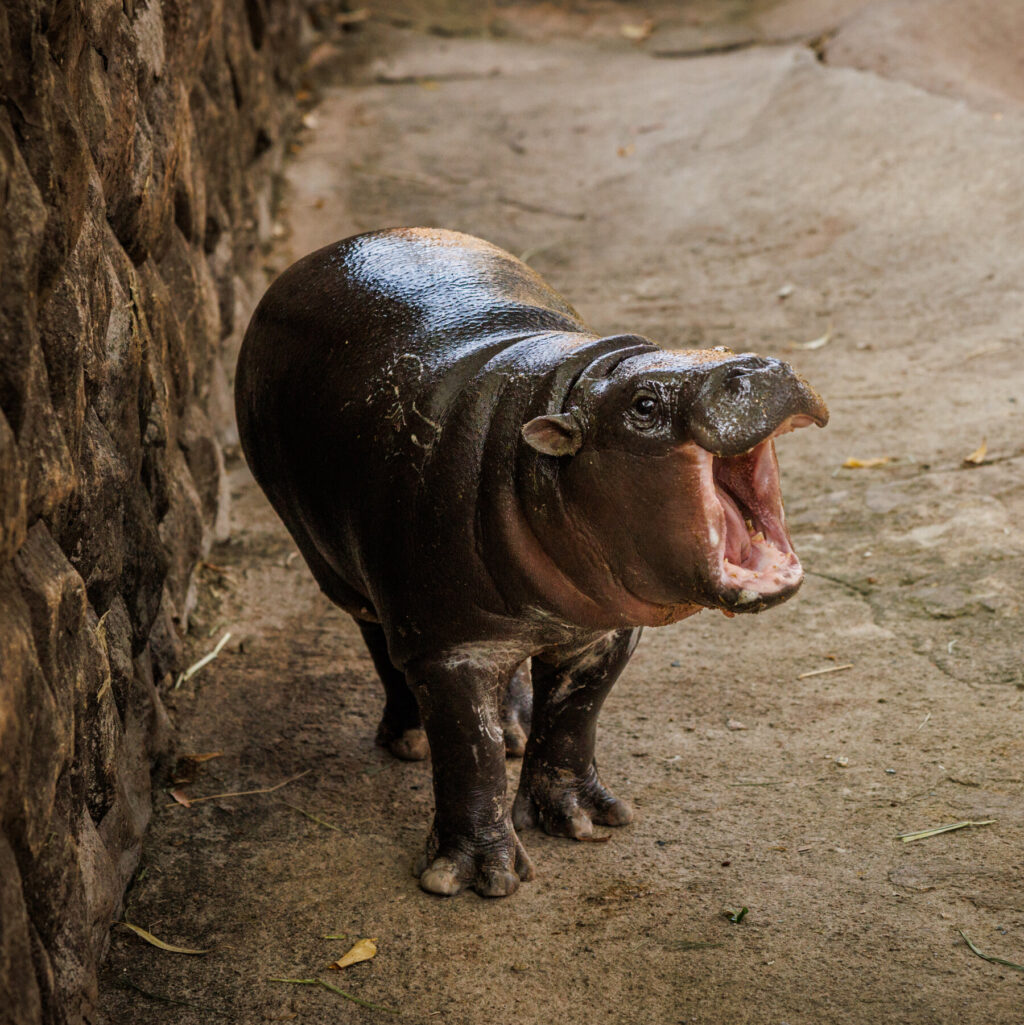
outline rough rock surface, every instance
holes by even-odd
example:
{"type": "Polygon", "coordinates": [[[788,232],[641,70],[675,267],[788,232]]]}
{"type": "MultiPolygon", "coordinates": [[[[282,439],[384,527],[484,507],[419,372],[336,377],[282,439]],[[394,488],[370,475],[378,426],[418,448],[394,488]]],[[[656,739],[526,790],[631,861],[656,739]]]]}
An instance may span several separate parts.
{"type": "Polygon", "coordinates": [[[227,521],[221,442],[230,427],[221,352],[237,329],[236,308],[269,230],[272,185],[295,114],[293,77],[303,52],[303,3],[275,0],[193,3],[183,0],[21,0],[0,6],[0,676],[0,1018],[11,1025],[89,1020],[96,997],[96,967],[138,857],[140,839],[150,816],[150,762],[167,737],[167,717],[158,694],[182,659],[180,629],[189,612],[192,567],[227,521]]]}

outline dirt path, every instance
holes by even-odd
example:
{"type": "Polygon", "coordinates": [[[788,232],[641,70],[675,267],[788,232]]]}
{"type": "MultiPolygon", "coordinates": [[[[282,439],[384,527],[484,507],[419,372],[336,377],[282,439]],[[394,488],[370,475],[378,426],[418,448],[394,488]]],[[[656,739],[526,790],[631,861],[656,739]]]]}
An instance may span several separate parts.
{"type": "Polygon", "coordinates": [[[413,1022],[630,1023],[1021,1022],[1024,973],[976,958],[958,935],[962,928],[982,951],[1024,963],[1024,680],[1020,582],[1024,575],[1024,362],[1021,343],[1024,302],[1024,117],[1011,92],[978,70],[1004,67],[998,32],[978,60],[938,73],[963,33],[944,2],[946,36],[900,43],[873,28],[871,3],[832,3],[835,11],[866,8],[841,50],[845,64],[881,68],[890,77],[820,62],[797,38],[822,30],[792,3],[749,31],[774,45],[746,46],[739,22],[668,24],[637,45],[598,18],[573,41],[562,23],[522,20],[518,37],[454,39],[374,24],[366,37],[380,57],[353,84],[330,89],[293,165],[279,268],[316,246],[363,229],[392,224],[442,225],[481,235],[525,257],[599,329],[640,331],[670,346],[725,345],[790,358],[831,403],[832,425],[779,443],[790,528],[810,574],[798,599],[760,618],[704,616],[647,635],[603,714],[598,754],[606,777],[636,804],[638,821],[601,844],[574,844],[531,832],[524,837],[539,876],[508,901],[427,898],[408,872],[431,815],[429,765],[394,762],[372,743],[380,701],[370,662],[351,623],[323,599],[242,465],[234,464],[235,533],[200,574],[201,601],[191,629],[197,658],[228,628],[234,637],[219,658],[171,695],[182,753],[219,751],[182,790],[193,796],[266,787],[308,772],[273,794],[224,798],[183,808],[162,793],[127,916],[168,941],[215,949],[204,957],[174,957],[116,929],[106,975],[105,1013],[111,1023],[389,1020],[326,991],[269,982],[268,977],[324,978],[413,1022]],[[349,946],[327,934],[378,937],[379,956],[336,977],[323,968],[349,946]],[[904,845],[897,832],[970,819],[997,822],[904,845]],[[744,43],[730,53],[670,59],[701,28],[700,40],[744,43]],[[849,458],[891,460],[873,469],[841,469],[849,458]],[[986,438],[988,463],[962,463],[986,438]],[[748,906],[740,925],[721,912],[748,906]]]}

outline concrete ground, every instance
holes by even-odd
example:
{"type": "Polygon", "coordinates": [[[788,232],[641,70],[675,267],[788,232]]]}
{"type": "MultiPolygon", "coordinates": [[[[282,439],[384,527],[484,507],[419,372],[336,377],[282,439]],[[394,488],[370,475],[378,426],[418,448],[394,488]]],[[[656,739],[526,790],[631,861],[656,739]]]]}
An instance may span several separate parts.
{"type": "Polygon", "coordinates": [[[381,697],[355,626],[323,598],[240,461],[233,463],[233,536],[203,567],[190,641],[197,659],[230,629],[224,652],[170,695],[180,755],[220,753],[206,762],[181,760],[163,784],[191,798],[288,784],[270,793],[223,797],[185,807],[163,790],[125,917],[168,942],[211,950],[201,957],[163,952],[116,928],[105,976],[104,1017],[112,1023],[411,1021],[466,1025],[481,1023],[1020,1023],[1024,971],[977,957],[960,930],[985,954],[1024,964],[1024,650],[1020,582],[1024,575],[1024,72],[1019,58],[1024,8],[1014,0],[926,0],[530,6],[392,4],[313,57],[348,69],[325,91],[292,163],[274,270],[325,242],[380,225],[440,225],[484,236],[526,259],[602,332],[638,331],[670,347],[732,346],[790,359],[831,404],[832,424],[778,443],[790,528],[809,575],[797,599],[758,618],[704,615],[647,635],[602,715],[598,754],[607,781],[636,804],[637,822],[592,845],[525,833],[539,875],[508,900],[426,897],[409,872],[431,814],[430,764],[397,762],[372,743],[381,697]],[[359,937],[377,938],[377,957],[337,973],[325,968],[359,937]],[[276,977],[325,980],[398,1016],[359,1006],[326,989],[269,981],[276,977]],[[965,820],[992,822],[905,844],[897,833],[965,820]],[[722,911],[749,908],[738,924],[722,911]]]}

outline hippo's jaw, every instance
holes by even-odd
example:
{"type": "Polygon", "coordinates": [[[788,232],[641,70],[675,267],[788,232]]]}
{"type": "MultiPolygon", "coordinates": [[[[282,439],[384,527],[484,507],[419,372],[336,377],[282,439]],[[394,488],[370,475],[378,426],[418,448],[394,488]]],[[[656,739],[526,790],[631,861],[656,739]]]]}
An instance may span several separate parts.
{"type": "Polygon", "coordinates": [[[698,447],[695,454],[700,464],[700,483],[707,530],[709,577],[715,605],[734,612],[755,612],[785,600],[799,588],[803,578],[803,569],[791,543],[785,523],[773,437],[802,425],[793,416],[767,438],[745,453],[730,457],[720,457],[698,447]]]}

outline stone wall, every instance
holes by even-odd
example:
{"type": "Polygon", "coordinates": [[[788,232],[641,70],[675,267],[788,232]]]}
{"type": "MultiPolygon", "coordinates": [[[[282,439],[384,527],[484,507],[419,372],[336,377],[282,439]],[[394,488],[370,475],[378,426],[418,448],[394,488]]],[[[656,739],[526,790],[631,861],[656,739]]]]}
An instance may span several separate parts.
{"type": "Polygon", "coordinates": [[[169,735],[159,693],[179,664],[193,566],[227,519],[219,433],[231,423],[227,380],[218,354],[239,328],[237,293],[258,263],[260,241],[268,233],[273,182],[295,117],[295,77],[303,49],[304,3],[296,0],[14,0],[0,5],[0,1018],[4,1023],[79,1022],[91,1017],[97,964],[134,868],[150,810],[149,764],[169,735]]]}

